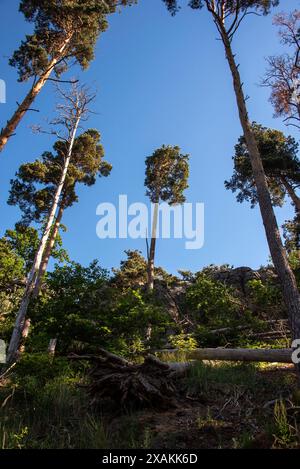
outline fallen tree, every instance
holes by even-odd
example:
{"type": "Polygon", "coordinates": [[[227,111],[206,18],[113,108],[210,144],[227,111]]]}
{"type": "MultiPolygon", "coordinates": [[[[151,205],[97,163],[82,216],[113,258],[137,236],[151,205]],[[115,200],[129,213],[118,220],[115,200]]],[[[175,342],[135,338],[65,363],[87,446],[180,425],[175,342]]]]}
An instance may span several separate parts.
{"type": "Polygon", "coordinates": [[[177,407],[179,395],[176,388],[174,379],[183,373],[190,365],[190,363],[181,363],[169,364],[163,362],[151,355],[147,356],[142,364],[138,364],[132,363],[103,349],[99,349],[99,355],[70,355],[68,358],[80,360],[88,360],[93,365],[88,373],[89,384],[82,386],[86,388],[91,400],[91,405],[96,405],[102,402],[104,398],[109,398],[116,402],[120,407],[127,408],[132,406],[137,407],[157,407],[161,409],[173,407],[177,407]]]}
{"type": "MultiPolygon", "coordinates": [[[[224,348],[204,348],[202,349],[197,349],[185,352],[188,359],[199,360],[208,360],[231,361],[263,362],[292,363],[292,357],[293,349],[289,348],[281,349],[250,349],[238,348],[234,349],[224,348]]],[[[166,350],[157,351],[157,353],[177,353],[180,351],[176,349],[164,349],[166,350]]]]}
{"type": "MultiPolygon", "coordinates": [[[[88,360],[92,365],[88,373],[89,384],[80,386],[85,387],[90,397],[92,405],[99,404],[106,398],[110,398],[122,408],[139,407],[154,407],[162,409],[179,406],[180,396],[176,383],[176,379],[181,376],[193,365],[194,361],[211,360],[291,363],[292,349],[234,349],[218,348],[208,349],[198,349],[186,352],[186,356],[190,361],[180,363],[164,362],[149,354],[141,364],[134,363],[100,348],[98,355],[79,355],[71,354],[69,358],[75,360],[88,360]]],[[[180,350],[161,350],[160,352],[174,353],[180,350]]]]}

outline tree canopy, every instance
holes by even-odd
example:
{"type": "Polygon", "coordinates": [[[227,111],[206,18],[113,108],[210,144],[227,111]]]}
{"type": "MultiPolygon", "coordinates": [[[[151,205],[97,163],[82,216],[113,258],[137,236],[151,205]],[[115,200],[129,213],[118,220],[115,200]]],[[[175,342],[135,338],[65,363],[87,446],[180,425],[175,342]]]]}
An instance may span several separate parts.
{"type": "Polygon", "coordinates": [[[85,70],[94,57],[94,48],[99,34],[108,28],[107,15],[116,11],[118,5],[126,6],[134,3],[134,0],[108,0],[104,1],[92,0],[21,0],[19,8],[27,21],[34,24],[34,32],[23,41],[10,60],[10,64],[18,69],[19,81],[25,81],[32,77],[40,76],[47,68],[51,61],[56,55],[60,55],[59,60],[54,69],[57,77],[67,70],[72,58],[85,70]],[[60,50],[67,39],[68,43],[61,55],[60,50]]]}
{"type": "Polygon", "coordinates": [[[146,172],[145,185],[147,189],[146,194],[150,199],[153,204],[161,200],[170,204],[170,205],[182,203],[186,200],[183,191],[188,187],[189,165],[188,163],[189,155],[182,154],[180,148],[177,146],[164,145],[158,149],[150,156],[146,158],[146,172]]]}
{"type": "MultiPolygon", "coordinates": [[[[63,141],[58,141],[53,145],[54,152],[44,152],[40,158],[31,163],[26,163],[20,166],[15,179],[11,181],[11,188],[8,203],[11,205],[18,205],[23,213],[22,222],[28,225],[33,221],[41,222],[48,213],[51,206],[55,190],[63,170],[65,156],[67,149],[67,143],[63,141]]],[[[100,142],[101,138],[100,134],[97,130],[89,129],[78,137],[75,141],[72,157],[69,167],[61,198],[61,205],[65,208],[69,207],[75,203],[78,199],[75,189],[76,183],[80,183],[90,186],[95,183],[97,175],[107,177],[110,173],[112,166],[104,160],[104,150],[100,142]]]]}
{"type": "MultiPolygon", "coordinates": [[[[221,14],[222,10],[226,13],[231,14],[238,12],[243,12],[250,8],[257,10],[265,14],[269,13],[271,7],[279,4],[279,0],[215,0],[217,1],[209,0],[189,0],[187,5],[194,9],[200,9],[207,5],[207,9],[217,10],[221,14]]],[[[172,14],[176,14],[181,7],[180,0],[162,0],[166,5],[168,9],[172,14]]]]}
{"type": "MultiPolygon", "coordinates": [[[[257,141],[265,172],[267,179],[272,201],[275,206],[281,206],[287,193],[286,182],[294,190],[300,183],[300,161],[298,155],[299,145],[293,137],[284,135],[281,131],[264,127],[258,123],[253,123],[252,128],[257,141]]],[[[258,202],[257,191],[253,176],[249,153],[243,134],[235,147],[235,155],[233,156],[234,166],[234,171],[233,175],[229,181],[225,181],[225,188],[237,194],[237,201],[242,202],[246,200],[250,202],[253,208],[258,202]]]]}

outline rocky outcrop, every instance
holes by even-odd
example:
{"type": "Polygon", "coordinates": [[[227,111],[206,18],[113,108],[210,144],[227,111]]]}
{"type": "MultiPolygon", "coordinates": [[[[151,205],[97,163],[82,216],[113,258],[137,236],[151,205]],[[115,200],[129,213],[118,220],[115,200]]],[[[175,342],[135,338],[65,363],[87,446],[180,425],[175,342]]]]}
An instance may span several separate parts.
{"type": "Polygon", "coordinates": [[[245,296],[249,294],[248,282],[252,280],[260,280],[264,283],[268,281],[272,281],[276,284],[278,280],[273,268],[262,268],[258,270],[254,270],[248,267],[239,267],[237,268],[230,268],[226,269],[222,268],[218,269],[218,267],[211,272],[211,276],[216,280],[224,283],[235,288],[245,296]]]}

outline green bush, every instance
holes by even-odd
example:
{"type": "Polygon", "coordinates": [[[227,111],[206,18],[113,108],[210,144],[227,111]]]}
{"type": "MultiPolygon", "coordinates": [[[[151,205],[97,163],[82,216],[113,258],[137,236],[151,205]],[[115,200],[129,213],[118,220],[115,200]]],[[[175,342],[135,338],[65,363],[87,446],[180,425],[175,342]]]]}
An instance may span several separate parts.
{"type": "Polygon", "coordinates": [[[34,393],[46,385],[49,381],[63,377],[68,377],[68,379],[74,378],[76,375],[76,369],[66,357],[52,357],[46,353],[24,353],[21,359],[17,364],[14,370],[14,382],[23,389],[25,389],[29,394],[34,393]]]}
{"type": "Polygon", "coordinates": [[[238,319],[241,306],[237,298],[235,298],[233,289],[218,281],[214,280],[205,274],[201,272],[197,277],[195,283],[188,288],[186,295],[186,303],[188,309],[192,314],[197,323],[202,324],[207,326],[224,327],[228,324],[232,323],[232,321],[238,319]]]}
{"type": "Polygon", "coordinates": [[[262,282],[262,280],[254,279],[248,282],[248,286],[250,290],[250,295],[252,298],[253,302],[257,304],[258,306],[266,308],[270,307],[274,308],[274,305],[277,305],[282,302],[282,296],[280,288],[276,285],[270,281],[266,282],[262,282]]]}

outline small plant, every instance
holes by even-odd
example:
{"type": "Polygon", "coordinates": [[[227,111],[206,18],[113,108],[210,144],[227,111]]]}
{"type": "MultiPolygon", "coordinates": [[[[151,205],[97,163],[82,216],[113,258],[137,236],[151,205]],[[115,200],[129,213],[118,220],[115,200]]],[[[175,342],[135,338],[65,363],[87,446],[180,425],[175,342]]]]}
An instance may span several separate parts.
{"type": "Polygon", "coordinates": [[[187,334],[181,333],[177,335],[173,335],[169,337],[169,341],[172,346],[173,347],[181,351],[181,350],[186,351],[190,350],[194,350],[196,349],[198,345],[196,340],[193,336],[192,334],[187,334]]]}
{"type": "Polygon", "coordinates": [[[295,447],[297,444],[296,440],[297,436],[297,429],[289,423],[286,406],[284,401],[281,399],[276,402],[274,408],[274,431],[273,435],[274,439],[273,447],[288,448],[295,447]]]}

